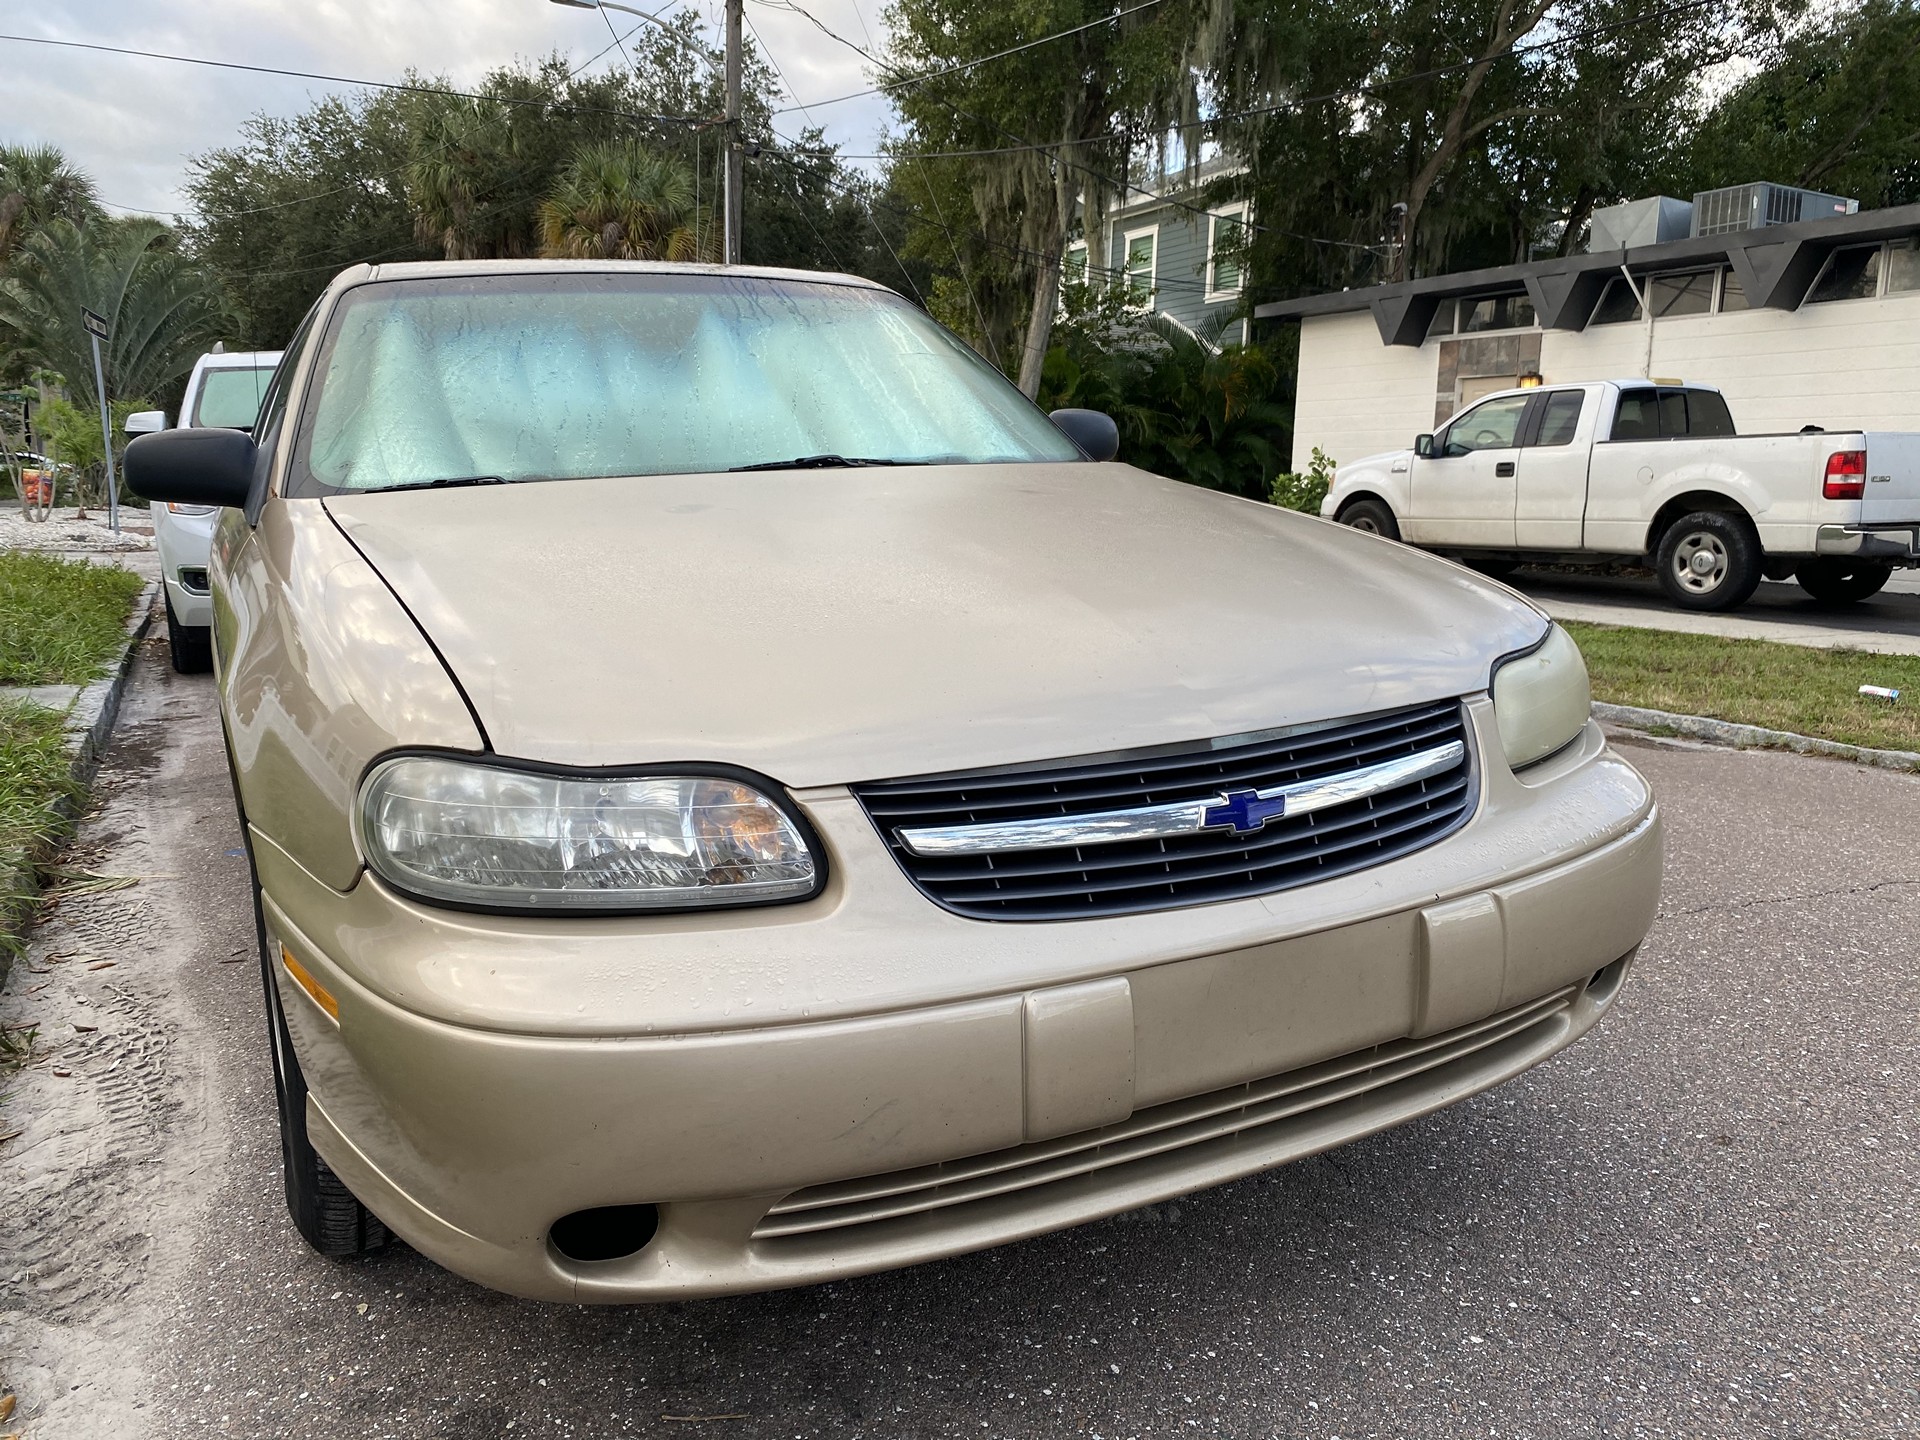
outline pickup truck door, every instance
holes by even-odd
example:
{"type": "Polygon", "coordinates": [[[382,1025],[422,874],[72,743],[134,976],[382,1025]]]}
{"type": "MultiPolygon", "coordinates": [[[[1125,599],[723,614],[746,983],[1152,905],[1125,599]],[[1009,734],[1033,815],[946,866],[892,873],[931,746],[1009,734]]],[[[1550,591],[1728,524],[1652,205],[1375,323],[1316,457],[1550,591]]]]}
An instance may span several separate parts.
{"type": "Polygon", "coordinates": [[[1432,455],[1411,460],[1409,513],[1401,527],[1405,539],[1420,544],[1469,547],[1514,548],[1520,427],[1532,397],[1510,394],[1486,400],[1455,417],[1433,440],[1432,455]]]}
{"type": "Polygon", "coordinates": [[[1523,426],[1515,521],[1515,544],[1522,549],[1562,550],[1581,548],[1592,447],[1592,414],[1598,404],[1582,389],[1543,391],[1523,426]]]}

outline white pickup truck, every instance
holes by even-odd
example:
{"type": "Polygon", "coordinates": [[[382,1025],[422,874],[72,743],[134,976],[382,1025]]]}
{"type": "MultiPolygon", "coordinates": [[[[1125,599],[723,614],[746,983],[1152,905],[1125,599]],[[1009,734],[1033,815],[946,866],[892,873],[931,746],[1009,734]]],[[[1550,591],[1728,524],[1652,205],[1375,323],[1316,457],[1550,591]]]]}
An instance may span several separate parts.
{"type": "Polygon", "coordinates": [[[1527,562],[1591,564],[1606,560],[1644,560],[1675,604],[1693,610],[1725,610],[1746,602],[1762,578],[1792,578],[1820,601],[1854,603],[1882,589],[1895,566],[1920,565],[1920,433],[1809,430],[1794,434],[1738,435],[1725,399],[1713,387],[1623,380],[1502,391],[1488,395],[1407,450],[1380,454],[1340,466],[1321,510],[1323,517],[1448,554],[1496,574],[1527,562]]]}

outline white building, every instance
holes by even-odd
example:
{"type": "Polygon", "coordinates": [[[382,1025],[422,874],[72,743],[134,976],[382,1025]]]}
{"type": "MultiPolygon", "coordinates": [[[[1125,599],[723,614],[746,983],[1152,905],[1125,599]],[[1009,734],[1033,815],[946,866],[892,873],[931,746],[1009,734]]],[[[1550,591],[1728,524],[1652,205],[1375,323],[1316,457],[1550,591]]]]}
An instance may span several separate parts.
{"type": "Polygon", "coordinates": [[[1537,374],[1546,384],[1636,376],[1712,385],[1724,391],[1738,428],[1747,433],[1794,431],[1804,426],[1920,430],[1920,204],[1593,253],[1261,305],[1256,321],[1297,320],[1301,327],[1292,468],[1303,471],[1315,446],[1340,463],[1410,444],[1477,396],[1537,374]]]}

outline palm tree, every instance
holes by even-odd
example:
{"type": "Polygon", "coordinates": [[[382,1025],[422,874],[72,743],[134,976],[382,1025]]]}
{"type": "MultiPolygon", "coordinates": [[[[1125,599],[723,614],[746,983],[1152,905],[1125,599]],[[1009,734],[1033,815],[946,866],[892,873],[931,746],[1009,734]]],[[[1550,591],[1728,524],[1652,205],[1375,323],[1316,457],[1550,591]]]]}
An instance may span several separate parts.
{"type": "Polygon", "coordinates": [[[692,173],[677,160],[655,155],[633,141],[615,141],[584,146],[561,172],[539,210],[543,255],[549,258],[693,260],[703,258],[695,227],[695,194],[692,173]]]}
{"type": "Polygon", "coordinates": [[[69,164],[60,150],[51,146],[19,146],[0,143],[0,270],[4,270],[9,259],[29,234],[58,218],[81,224],[101,214],[92,179],[69,164]]]}
{"type": "Polygon", "coordinates": [[[154,220],[95,220],[83,226],[56,218],[27,238],[14,255],[10,274],[0,286],[0,331],[15,331],[21,348],[34,360],[61,374],[76,400],[97,407],[89,337],[81,321],[83,307],[107,317],[112,330],[101,355],[109,397],[158,394],[187,371],[230,322],[224,295],[214,275],[179,252],[169,229],[154,220]]]}
{"type": "Polygon", "coordinates": [[[420,96],[413,108],[414,156],[406,171],[406,187],[418,241],[440,248],[447,259],[511,258],[527,254],[527,204],[523,197],[524,137],[511,106],[486,96],[451,104],[443,96],[420,96]]]}

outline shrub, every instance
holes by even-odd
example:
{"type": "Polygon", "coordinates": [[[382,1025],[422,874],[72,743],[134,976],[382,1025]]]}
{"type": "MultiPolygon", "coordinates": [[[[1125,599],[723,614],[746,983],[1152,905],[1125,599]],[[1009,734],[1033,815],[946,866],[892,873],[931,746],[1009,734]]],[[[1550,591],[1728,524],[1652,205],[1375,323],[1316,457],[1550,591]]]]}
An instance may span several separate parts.
{"type": "Polygon", "coordinates": [[[1277,475],[1272,482],[1270,500],[1277,506],[1310,514],[1317,515],[1333,481],[1336,462],[1316,445],[1312,453],[1307,473],[1287,472],[1277,475]]]}

